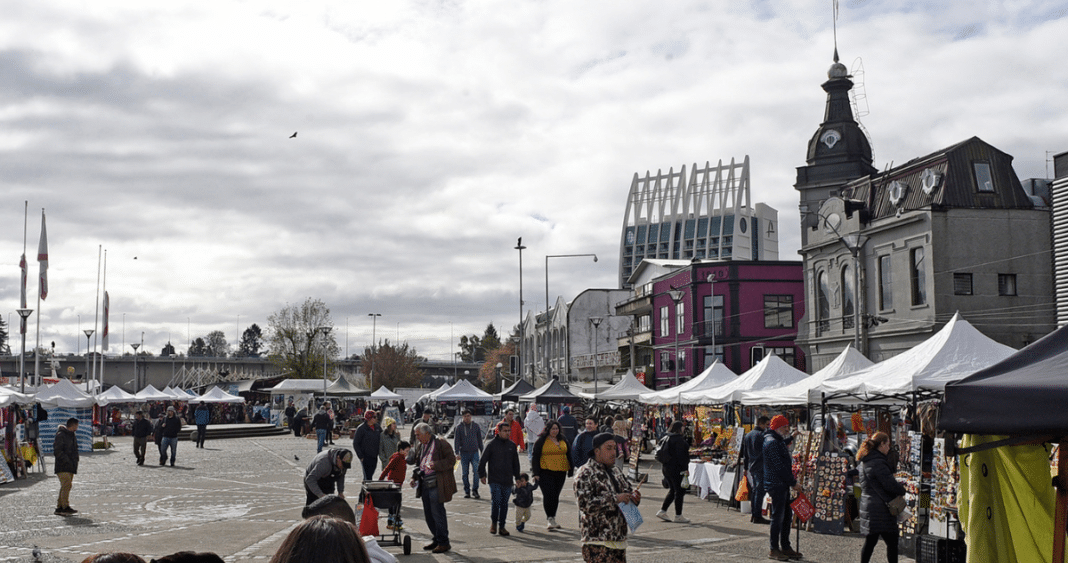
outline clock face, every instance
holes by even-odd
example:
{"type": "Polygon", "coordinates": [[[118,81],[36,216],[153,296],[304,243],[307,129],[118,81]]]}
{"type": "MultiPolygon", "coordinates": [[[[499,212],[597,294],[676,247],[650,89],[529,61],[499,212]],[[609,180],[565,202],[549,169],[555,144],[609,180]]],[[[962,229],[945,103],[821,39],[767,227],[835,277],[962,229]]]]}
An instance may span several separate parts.
{"type": "Polygon", "coordinates": [[[829,130],[822,135],[820,140],[829,148],[833,148],[841,139],[841,135],[838,131],[831,129],[833,130],[829,130]]]}

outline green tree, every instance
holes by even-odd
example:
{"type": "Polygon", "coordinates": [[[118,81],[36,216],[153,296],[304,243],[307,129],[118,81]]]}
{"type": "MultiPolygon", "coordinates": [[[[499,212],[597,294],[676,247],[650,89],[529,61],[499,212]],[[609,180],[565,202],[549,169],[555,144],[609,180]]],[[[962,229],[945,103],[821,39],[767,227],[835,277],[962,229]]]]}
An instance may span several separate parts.
{"type": "Polygon", "coordinates": [[[262,332],[259,326],[254,323],[243,332],[235,357],[259,357],[264,344],[264,340],[262,332]]]}
{"type": "Polygon", "coordinates": [[[322,377],[324,362],[324,353],[327,360],[337,357],[339,350],[332,330],[333,326],[329,310],[321,300],[308,298],[302,305],[287,305],[268,317],[269,343],[268,355],[271,361],[280,367],[284,375],[291,378],[311,378],[322,377]]]}
{"type": "Polygon", "coordinates": [[[482,336],[470,335],[461,336],[459,343],[460,352],[458,352],[458,359],[463,362],[479,362],[486,361],[487,354],[501,347],[501,342],[497,331],[492,322],[487,325],[487,326],[482,336]]]}
{"type": "Polygon", "coordinates": [[[230,347],[222,331],[216,330],[208,333],[205,339],[206,343],[206,355],[210,357],[219,358],[223,358],[228,356],[230,347]]]}
{"type": "Polygon", "coordinates": [[[366,347],[361,360],[362,369],[371,376],[368,383],[376,388],[384,385],[391,390],[399,387],[418,387],[423,377],[423,371],[418,367],[423,360],[406,342],[400,345],[392,344],[386,339],[377,348],[366,347]]]}
{"type": "Polygon", "coordinates": [[[205,341],[202,337],[197,337],[191,344],[188,350],[187,355],[190,357],[203,357],[207,356],[207,345],[205,341]]]}

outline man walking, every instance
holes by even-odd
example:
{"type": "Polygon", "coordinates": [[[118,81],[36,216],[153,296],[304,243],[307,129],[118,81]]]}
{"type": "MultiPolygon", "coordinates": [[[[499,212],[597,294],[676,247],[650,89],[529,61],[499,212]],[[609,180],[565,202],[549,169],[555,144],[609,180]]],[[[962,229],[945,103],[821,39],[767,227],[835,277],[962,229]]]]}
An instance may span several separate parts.
{"type": "Polygon", "coordinates": [[[436,437],[428,424],[420,423],[415,428],[416,437],[421,446],[418,455],[418,468],[413,474],[412,485],[420,487],[417,494],[422,500],[425,519],[433,538],[431,543],[424,546],[424,550],[440,553],[449,552],[451,548],[445,504],[451,500],[457,489],[454,474],[456,457],[452,448],[447,441],[436,437]]]}
{"type": "Polygon", "coordinates": [[[751,522],[759,524],[767,524],[771,521],[762,517],[762,505],[765,494],[763,474],[764,470],[763,457],[763,447],[765,430],[769,421],[768,416],[760,416],[757,420],[754,429],[744,436],[740,456],[740,462],[746,470],[747,483],[750,491],[751,511],[751,522]]]}
{"type": "MultiPolygon", "coordinates": [[[[524,430],[526,443],[532,446],[538,439],[546,426],[545,422],[542,418],[540,413],[535,405],[531,405],[524,421],[524,430]]],[[[528,462],[533,460],[533,446],[528,449],[528,462]]]]}
{"type": "Polygon", "coordinates": [[[210,411],[207,403],[202,402],[194,412],[194,417],[197,428],[196,443],[196,447],[203,448],[206,435],[206,428],[210,420],[210,411]]]}
{"type": "Polygon", "coordinates": [[[361,462],[365,480],[374,480],[381,442],[381,429],[377,424],[377,413],[373,410],[367,410],[364,414],[365,421],[355,430],[353,441],[353,449],[361,462]]]}
{"type": "Polygon", "coordinates": [[[54,470],[60,482],[60,486],[56,509],[54,514],[62,516],[70,516],[79,512],[70,507],[69,496],[72,486],[73,477],[77,472],[79,456],[76,433],[79,423],[76,418],[69,418],[64,426],[59,426],[54,440],[53,447],[55,462],[54,470]]]}
{"type": "Polygon", "coordinates": [[[471,410],[464,410],[462,421],[457,427],[454,436],[454,450],[459,456],[462,469],[462,480],[464,488],[464,498],[471,498],[473,492],[474,499],[479,499],[477,475],[472,486],[469,480],[469,474],[478,471],[480,456],[482,452],[483,434],[481,427],[472,422],[473,418],[471,410]]]}
{"type": "Polygon", "coordinates": [[[572,447],[572,467],[580,467],[588,461],[589,455],[593,448],[593,439],[598,432],[597,421],[592,417],[588,417],[585,421],[585,430],[576,437],[572,447]]]}
{"type": "Polygon", "coordinates": [[[135,419],[132,426],[133,446],[137,465],[143,465],[145,460],[147,447],[147,437],[153,433],[152,427],[142,411],[139,410],[135,412],[135,419]]]}
{"type": "Polygon", "coordinates": [[[765,488],[772,501],[770,528],[770,547],[769,558],[780,561],[802,558],[802,554],[793,550],[790,544],[790,524],[792,520],[792,511],[789,504],[789,495],[791,487],[799,493],[802,487],[796,480],[792,471],[792,459],[787,445],[791,440],[787,439],[791,432],[789,423],[784,415],[776,415],[770,422],[770,431],[765,433],[762,455],[763,455],[765,488]]]}
{"type": "Polygon", "coordinates": [[[491,493],[491,519],[490,534],[499,534],[504,537],[510,535],[505,527],[507,518],[508,506],[514,481],[520,477],[520,466],[516,445],[510,441],[510,426],[503,421],[497,424],[496,436],[486,447],[481,461],[478,465],[478,476],[484,485],[488,482],[491,493]]]}
{"type": "Polygon", "coordinates": [[[323,448],[327,441],[327,433],[332,431],[332,423],[327,410],[330,404],[324,403],[319,409],[312,419],[312,426],[315,430],[317,434],[317,453],[321,453],[323,448]]]}
{"type": "Polygon", "coordinates": [[[181,419],[178,417],[174,406],[167,407],[166,417],[162,419],[161,428],[162,432],[160,466],[165,465],[167,460],[167,450],[170,449],[170,466],[175,467],[176,452],[178,441],[178,435],[182,426],[181,419]]]}
{"type": "Polygon", "coordinates": [[[570,406],[564,406],[561,410],[561,414],[557,420],[561,427],[561,433],[569,446],[573,444],[578,432],[578,423],[574,416],[571,415],[571,410],[570,406]]]}
{"type": "Polygon", "coordinates": [[[640,492],[632,487],[621,470],[615,466],[617,447],[614,436],[609,433],[599,433],[593,439],[593,446],[589,461],[579,469],[575,476],[574,487],[579,514],[583,560],[590,563],[613,562],[625,562],[626,539],[628,526],[619,504],[632,502],[636,505],[640,503],[641,497],[640,492]]]}

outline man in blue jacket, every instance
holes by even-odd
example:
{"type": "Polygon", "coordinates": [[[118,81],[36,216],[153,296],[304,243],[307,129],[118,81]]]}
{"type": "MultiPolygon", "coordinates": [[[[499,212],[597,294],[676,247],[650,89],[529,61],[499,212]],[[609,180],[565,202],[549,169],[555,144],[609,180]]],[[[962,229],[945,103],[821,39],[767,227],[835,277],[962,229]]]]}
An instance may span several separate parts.
{"type": "Polygon", "coordinates": [[[593,438],[599,433],[596,418],[588,417],[585,422],[585,430],[576,437],[572,446],[572,455],[571,464],[573,468],[580,467],[588,462],[590,453],[593,449],[593,438]]]}
{"type": "Polygon", "coordinates": [[[763,473],[763,446],[765,430],[769,422],[768,416],[760,416],[757,420],[754,429],[744,436],[741,450],[740,461],[746,470],[747,483],[750,490],[750,499],[752,507],[751,516],[751,522],[761,524],[768,524],[770,521],[762,517],[762,503],[765,495],[763,473]]]}
{"type": "Polygon", "coordinates": [[[792,458],[788,445],[792,438],[786,439],[791,433],[789,422],[784,415],[776,415],[770,422],[769,431],[765,433],[762,452],[764,467],[764,486],[772,501],[770,529],[770,549],[769,558],[778,561],[785,561],[802,558],[802,553],[793,550],[790,544],[790,523],[793,519],[789,496],[791,487],[800,494],[801,487],[794,477],[792,467],[792,458]]]}

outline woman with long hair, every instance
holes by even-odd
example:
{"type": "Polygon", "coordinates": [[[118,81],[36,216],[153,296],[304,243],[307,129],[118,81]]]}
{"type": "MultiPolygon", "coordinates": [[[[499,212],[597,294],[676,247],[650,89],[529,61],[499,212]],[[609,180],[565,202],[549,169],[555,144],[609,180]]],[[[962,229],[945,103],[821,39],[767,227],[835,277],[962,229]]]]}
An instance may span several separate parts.
{"type": "Polygon", "coordinates": [[[886,433],[878,432],[864,441],[858,450],[857,459],[860,463],[859,472],[862,494],[859,506],[859,521],[861,533],[866,536],[861,555],[861,563],[869,563],[880,536],[886,544],[888,563],[898,562],[898,525],[896,517],[891,514],[887,503],[906,493],[905,489],[894,477],[887,457],[891,447],[890,438],[886,433]]]}
{"type": "Polygon", "coordinates": [[[290,532],[269,563],[371,563],[370,557],[355,525],[329,516],[320,515],[306,519],[290,532]]]}
{"type": "Polygon", "coordinates": [[[547,519],[547,529],[557,529],[562,527],[556,523],[555,518],[559,504],[560,494],[567,476],[573,473],[568,450],[568,445],[562,433],[562,427],[558,421],[553,420],[548,423],[533,446],[531,473],[543,492],[543,505],[547,519]]]}

